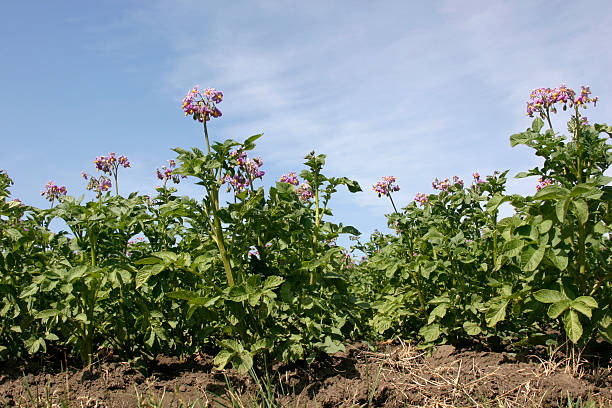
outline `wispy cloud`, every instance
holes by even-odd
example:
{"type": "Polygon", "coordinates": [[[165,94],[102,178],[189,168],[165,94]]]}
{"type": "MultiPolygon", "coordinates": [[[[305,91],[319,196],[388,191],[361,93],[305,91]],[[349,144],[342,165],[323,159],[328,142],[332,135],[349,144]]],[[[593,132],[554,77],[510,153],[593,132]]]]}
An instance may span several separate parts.
{"type": "MultiPolygon", "coordinates": [[[[612,61],[607,45],[612,38],[612,17],[607,0],[552,6],[545,2],[521,1],[514,2],[444,1],[431,5],[396,0],[382,3],[317,1],[290,4],[276,0],[226,2],[204,7],[197,0],[157,0],[142,7],[135,2],[89,28],[97,34],[89,47],[109,57],[124,60],[124,69],[150,74],[156,83],[149,91],[174,103],[193,85],[214,86],[224,91],[223,118],[214,122],[214,135],[239,139],[264,131],[256,152],[264,157],[266,171],[272,179],[299,166],[305,153],[313,149],[328,156],[328,173],[357,179],[366,191],[382,175],[396,175],[402,187],[397,200],[407,204],[417,191],[428,192],[432,177],[469,176],[475,169],[483,174],[511,168],[510,175],[538,163],[528,149],[510,149],[508,136],[529,126],[524,114],[524,103],[531,88],[567,83],[576,87],[588,81],[603,101],[588,116],[596,121],[612,115],[612,104],[605,102],[605,95],[612,95],[607,70],[612,61]]],[[[356,207],[370,217],[388,210],[388,204],[368,191],[352,198],[343,196],[340,206],[349,213],[356,207]]],[[[509,186],[517,192],[529,192],[531,181],[512,181],[509,186]]],[[[124,185],[140,190],[135,170],[133,179],[124,185]]],[[[154,168],[159,164],[146,162],[147,150],[142,151],[142,160],[154,168]]],[[[563,129],[561,117],[554,127],[563,129]]],[[[89,14],[75,20],[83,19],[93,21],[89,14]]]]}

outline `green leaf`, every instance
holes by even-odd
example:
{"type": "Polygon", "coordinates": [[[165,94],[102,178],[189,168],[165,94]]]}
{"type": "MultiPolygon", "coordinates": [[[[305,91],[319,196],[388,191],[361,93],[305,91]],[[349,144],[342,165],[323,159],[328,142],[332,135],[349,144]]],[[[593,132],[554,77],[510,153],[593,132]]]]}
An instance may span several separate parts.
{"type": "Polygon", "coordinates": [[[551,228],[553,224],[552,220],[544,220],[538,225],[538,229],[540,234],[544,234],[548,232],[551,228]]]}
{"type": "Polygon", "coordinates": [[[284,278],[277,276],[269,276],[265,281],[263,287],[264,290],[267,290],[275,288],[279,286],[285,281],[284,278]]]}
{"type": "Polygon", "coordinates": [[[474,322],[469,322],[467,321],[463,323],[463,327],[466,333],[467,334],[471,336],[475,336],[479,335],[482,331],[481,327],[476,323],[474,322]]]}
{"type": "Polygon", "coordinates": [[[557,250],[558,254],[551,247],[546,251],[546,255],[553,265],[561,271],[565,271],[567,269],[569,258],[561,252],[557,250]]]}
{"type": "Polygon", "coordinates": [[[541,118],[537,117],[533,120],[531,128],[534,132],[539,133],[542,128],[544,124],[543,120],[541,118]]]}
{"type": "Polygon", "coordinates": [[[251,347],[251,353],[255,354],[256,353],[262,350],[270,350],[274,346],[274,342],[272,339],[268,338],[259,338],[251,347]]]}
{"type": "Polygon", "coordinates": [[[320,342],[315,344],[319,349],[328,354],[333,354],[338,352],[342,352],[346,351],[346,349],[342,342],[336,340],[332,340],[330,336],[325,336],[325,342],[321,343],[320,342]]]}
{"type": "Polygon", "coordinates": [[[583,329],[581,324],[577,313],[574,310],[570,309],[563,315],[563,319],[565,329],[568,337],[573,343],[577,343],[581,337],[583,333],[583,329]]]}
{"type": "Polygon", "coordinates": [[[157,264],[162,263],[162,260],[160,258],[154,257],[146,257],[135,261],[134,264],[141,265],[146,265],[157,264]]]}
{"type": "Polygon", "coordinates": [[[538,135],[534,135],[532,132],[526,131],[528,132],[524,132],[516,134],[511,135],[510,138],[511,147],[515,147],[516,145],[523,144],[528,144],[532,141],[534,136],[538,135]]]}
{"type": "Polygon", "coordinates": [[[147,265],[137,272],[135,280],[136,288],[144,286],[151,277],[157,275],[165,269],[165,265],[161,264],[157,264],[153,265],[147,265]]]}
{"type": "Polygon", "coordinates": [[[235,302],[241,302],[247,300],[249,296],[244,286],[234,286],[229,289],[228,295],[228,299],[235,302]]]}
{"type": "Polygon", "coordinates": [[[171,264],[177,261],[178,257],[178,255],[172,252],[166,251],[159,251],[161,252],[156,252],[152,254],[152,255],[162,259],[166,264],[171,264]]]}
{"type": "Polygon", "coordinates": [[[572,202],[571,210],[581,224],[583,225],[587,222],[588,218],[588,205],[584,200],[580,199],[572,202]]]}
{"type": "Polygon", "coordinates": [[[570,200],[569,198],[563,198],[565,199],[560,199],[556,204],[556,215],[558,219],[560,222],[564,222],[570,200]]]}
{"type": "Polygon", "coordinates": [[[86,314],[84,313],[80,313],[75,316],[74,315],[74,320],[77,321],[79,321],[85,324],[89,324],[91,323],[87,318],[86,314]]]}
{"type": "Polygon", "coordinates": [[[581,313],[589,318],[589,319],[592,318],[592,309],[584,303],[580,301],[575,300],[571,302],[570,307],[571,309],[581,313]]]}
{"type": "Polygon", "coordinates": [[[555,185],[548,185],[535,194],[533,198],[535,200],[545,200],[560,199],[565,198],[569,196],[569,191],[562,187],[555,185]]]}
{"type": "Polygon", "coordinates": [[[428,322],[427,324],[429,325],[435,321],[437,316],[441,319],[445,316],[449,305],[446,303],[442,303],[435,307],[432,311],[429,316],[428,322]]]}
{"type": "Polygon", "coordinates": [[[491,214],[495,212],[499,207],[502,204],[511,200],[511,196],[504,196],[500,194],[495,194],[494,196],[489,199],[486,205],[487,211],[487,212],[491,214]]]}
{"type": "Polygon", "coordinates": [[[564,299],[553,303],[549,306],[547,314],[551,319],[555,319],[559,317],[562,313],[566,311],[570,305],[571,301],[572,300],[566,299],[564,299]]]}
{"type": "Polygon", "coordinates": [[[543,258],[544,257],[546,248],[544,247],[539,247],[536,249],[530,247],[523,251],[521,255],[521,269],[525,272],[530,272],[536,270],[543,258]]]}
{"type": "Polygon", "coordinates": [[[12,240],[16,241],[20,239],[23,235],[23,234],[16,229],[14,228],[7,228],[5,231],[5,232],[12,240]]]}
{"type": "Polygon", "coordinates": [[[504,297],[499,297],[492,299],[487,310],[485,314],[485,320],[488,327],[495,327],[498,322],[504,320],[506,316],[506,309],[509,303],[509,299],[504,297]]]}
{"type": "Polygon", "coordinates": [[[433,227],[429,229],[429,230],[422,238],[423,240],[433,244],[438,244],[442,243],[444,239],[444,235],[440,232],[434,227],[433,227]]]}
{"type": "Polygon", "coordinates": [[[423,336],[424,340],[426,343],[430,343],[438,339],[441,333],[439,324],[430,324],[432,325],[427,325],[422,327],[419,331],[419,335],[423,336]]]}
{"type": "Polygon", "coordinates": [[[595,190],[599,193],[599,190],[591,185],[583,183],[579,184],[578,184],[571,189],[570,195],[572,198],[577,197],[588,192],[595,190]]]}
{"type": "Polygon", "coordinates": [[[612,182],[612,177],[603,175],[599,177],[598,177],[596,181],[598,186],[606,186],[612,182]]]}
{"type": "Polygon", "coordinates": [[[611,325],[606,328],[602,327],[599,328],[599,332],[602,336],[608,343],[612,344],[612,325],[611,325]]]}
{"type": "Polygon", "coordinates": [[[35,316],[35,318],[40,319],[45,319],[59,315],[59,311],[55,309],[47,309],[37,313],[35,316]]]}
{"type": "Polygon", "coordinates": [[[535,299],[542,303],[552,303],[559,302],[563,300],[567,300],[568,298],[566,295],[558,291],[547,289],[541,289],[534,293],[533,295],[535,299]]]}
{"type": "Polygon", "coordinates": [[[524,246],[524,241],[520,239],[517,238],[510,241],[506,242],[503,246],[502,250],[504,255],[510,258],[520,255],[524,246]]]}
{"type": "Polygon", "coordinates": [[[328,263],[331,257],[338,254],[342,252],[342,248],[340,247],[335,247],[326,251],[325,255],[322,256],[309,262],[307,267],[309,271],[317,268],[322,265],[328,263]]]}
{"type": "Polygon", "coordinates": [[[226,349],[222,349],[215,357],[213,361],[213,363],[217,368],[222,369],[228,364],[231,359],[235,354],[235,352],[230,351],[226,349]]]}
{"type": "Polygon", "coordinates": [[[591,309],[598,308],[599,306],[596,300],[590,296],[580,296],[573,300],[576,302],[581,302],[583,303],[591,309]]]}
{"type": "Polygon", "coordinates": [[[355,227],[351,226],[342,226],[338,231],[338,233],[349,234],[354,236],[358,236],[361,234],[360,233],[355,227]]]}
{"type": "Polygon", "coordinates": [[[258,139],[263,136],[263,133],[259,134],[258,134],[251,136],[248,138],[243,142],[243,146],[248,150],[250,150],[254,148],[255,147],[254,142],[258,139]]]}

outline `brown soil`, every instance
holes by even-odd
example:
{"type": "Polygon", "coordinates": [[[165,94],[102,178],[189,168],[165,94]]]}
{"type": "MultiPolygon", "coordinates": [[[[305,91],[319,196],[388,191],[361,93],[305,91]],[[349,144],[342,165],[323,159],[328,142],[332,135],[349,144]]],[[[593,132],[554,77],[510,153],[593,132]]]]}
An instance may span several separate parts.
{"type": "MultiPolygon", "coordinates": [[[[541,358],[500,353],[458,350],[451,346],[441,346],[430,356],[405,343],[381,345],[376,353],[363,344],[351,345],[346,351],[308,365],[281,365],[275,368],[270,383],[274,389],[274,406],[293,407],[355,407],[359,406],[392,407],[544,407],[567,406],[568,400],[595,401],[594,407],[612,407],[612,372],[611,368],[595,368],[587,362],[569,359],[545,360],[541,358]]],[[[150,375],[146,377],[127,364],[109,358],[97,364],[93,371],[51,369],[49,364],[23,364],[0,362],[0,406],[59,406],[68,400],[71,407],[156,407],[257,406],[258,385],[251,377],[239,374],[233,370],[216,370],[209,355],[183,361],[173,358],[159,357],[149,368],[150,375]]]]}

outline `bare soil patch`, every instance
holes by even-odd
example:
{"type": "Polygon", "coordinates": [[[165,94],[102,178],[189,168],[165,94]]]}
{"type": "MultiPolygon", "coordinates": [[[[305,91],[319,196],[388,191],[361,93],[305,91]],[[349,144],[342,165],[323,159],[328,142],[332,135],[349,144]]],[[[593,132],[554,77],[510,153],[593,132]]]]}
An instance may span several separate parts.
{"type": "Polygon", "coordinates": [[[376,352],[364,344],[350,345],[345,352],[324,358],[311,364],[277,365],[269,375],[269,381],[255,381],[252,376],[240,374],[233,370],[215,370],[210,356],[199,356],[183,361],[172,357],[159,357],[149,365],[147,377],[126,363],[107,358],[97,364],[92,371],[72,368],[62,369],[57,361],[34,363],[0,362],[0,406],[60,406],[64,401],[75,407],[128,407],[231,406],[232,397],[237,406],[257,407],[262,383],[271,385],[275,406],[292,407],[353,407],[357,406],[396,407],[552,407],[568,406],[568,401],[594,401],[597,407],[612,407],[612,373],[609,360],[603,368],[589,361],[561,357],[554,359],[508,353],[459,350],[452,346],[442,346],[429,356],[411,345],[402,342],[379,346],[376,352]]]}

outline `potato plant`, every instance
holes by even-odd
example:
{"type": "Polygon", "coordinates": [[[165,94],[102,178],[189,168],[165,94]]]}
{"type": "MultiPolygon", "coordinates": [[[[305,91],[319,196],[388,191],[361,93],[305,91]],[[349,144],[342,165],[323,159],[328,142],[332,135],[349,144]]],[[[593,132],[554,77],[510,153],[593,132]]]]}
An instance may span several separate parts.
{"type": "Polygon", "coordinates": [[[612,342],[610,230],[609,142],[612,128],[604,124],[589,125],[582,108],[597,102],[586,87],[578,93],[564,86],[533,91],[526,113],[536,117],[527,131],[510,136],[512,146],[520,144],[533,148],[544,164],[516,175],[540,177],[533,196],[506,195],[507,170],[483,178],[476,172],[469,183],[456,177],[433,181],[434,194],[417,193],[414,201],[402,207],[392,199],[399,188],[393,175],[384,177],[372,187],[379,197],[389,198],[394,211],[387,216],[393,233],[374,233],[367,242],[358,241],[353,248],[366,254],[359,263],[335,243],[340,234],[360,235],[355,228],[332,221],[331,199],[340,187],[354,193],[362,190],[355,180],[325,175],[325,154],[307,153],[302,173],[288,172],[266,190],[263,185],[264,161],[251,155],[260,134],[241,141],[215,139],[208,134],[211,121],[220,117],[223,94],[215,89],[192,88],[183,101],[183,112],[202,126],[202,148],[174,149],[177,156],[154,172],[160,183],[155,196],[119,195],[119,172],[131,167],[127,157],[113,153],[95,158],[96,175],[82,173],[92,198],[70,196],[66,188],[49,181],[41,194],[50,201],[50,208],[38,209],[11,198],[9,175],[0,171],[0,358],[25,358],[54,350],[69,350],[89,366],[101,351],[138,363],[162,354],[185,356],[201,351],[212,352],[219,368],[231,364],[245,372],[281,361],[313,360],[322,353],[342,351],[347,340],[401,337],[420,341],[424,347],[444,343],[475,343],[485,347],[529,347],[535,343],[559,341],[559,333],[580,347],[600,338],[612,342]],[[567,137],[554,131],[550,118],[560,106],[571,111],[567,137]],[[203,189],[200,198],[181,197],[174,186],[188,177],[203,189]],[[52,232],[48,227],[53,219],[62,219],[67,230],[52,232]],[[511,205],[515,213],[506,218],[499,217],[500,205],[511,205]]]}

